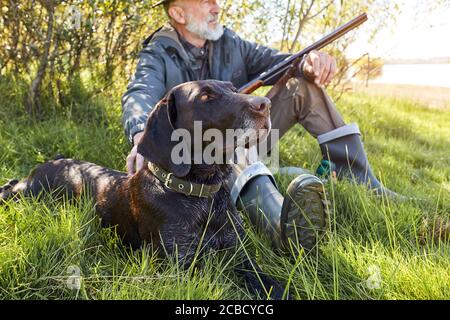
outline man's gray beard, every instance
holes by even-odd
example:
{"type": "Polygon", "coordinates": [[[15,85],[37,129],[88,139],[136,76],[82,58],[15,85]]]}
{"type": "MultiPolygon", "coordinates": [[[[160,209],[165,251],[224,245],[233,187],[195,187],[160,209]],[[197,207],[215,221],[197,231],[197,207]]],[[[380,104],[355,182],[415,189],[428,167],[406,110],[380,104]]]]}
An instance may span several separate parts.
{"type": "Polygon", "coordinates": [[[217,24],[216,28],[212,29],[210,29],[207,22],[213,19],[213,17],[209,16],[207,21],[204,21],[200,23],[195,22],[191,16],[187,14],[187,20],[186,29],[191,32],[195,34],[201,38],[207,40],[217,41],[223,34],[224,30],[222,25],[218,23],[217,24]]]}

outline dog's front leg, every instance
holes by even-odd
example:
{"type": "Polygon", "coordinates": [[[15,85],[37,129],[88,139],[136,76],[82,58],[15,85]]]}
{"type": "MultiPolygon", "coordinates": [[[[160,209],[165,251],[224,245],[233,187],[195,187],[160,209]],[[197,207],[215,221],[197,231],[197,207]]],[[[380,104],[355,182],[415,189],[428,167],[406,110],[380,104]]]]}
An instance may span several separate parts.
{"type": "Polygon", "coordinates": [[[251,293],[257,296],[275,300],[287,299],[291,300],[293,298],[287,294],[283,297],[285,289],[279,282],[274,279],[269,275],[265,274],[253,259],[246,257],[242,263],[235,267],[235,272],[241,277],[242,277],[247,287],[251,293]]]}
{"type": "MultiPolygon", "coordinates": [[[[236,210],[235,213],[228,216],[230,223],[233,227],[233,238],[237,247],[238,255],[241,259],[239,263],[234,267],[235,273],[243,279],[245,284],[251,293],[259,297],[265,297],[269,299],[280,300],[283,298],[285,289],[282,285],[270,276],[264,273],[258,265],[255,260],[250,257],[246,251],[246,250],[241,249],[245,247],[245,243],[248,238],[241,219],[236,210]]],[[[292,297],[286,294],[284,298],[287,299],[292,299],[292,297]]]]}

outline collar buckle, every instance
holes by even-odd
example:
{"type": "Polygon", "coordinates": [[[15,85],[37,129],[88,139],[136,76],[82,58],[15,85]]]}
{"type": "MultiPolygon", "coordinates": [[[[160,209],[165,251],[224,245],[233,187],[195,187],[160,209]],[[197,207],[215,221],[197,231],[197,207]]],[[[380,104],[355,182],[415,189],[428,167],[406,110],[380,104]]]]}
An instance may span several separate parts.
{"type": "Polygon", "coordinates": [[[172,183],[172,180],[170,179],[173,174],[174,173],[168,173],[166,178],[164,182],[164,185],[168,188],[170,188],[169,183],[172,183]]]}

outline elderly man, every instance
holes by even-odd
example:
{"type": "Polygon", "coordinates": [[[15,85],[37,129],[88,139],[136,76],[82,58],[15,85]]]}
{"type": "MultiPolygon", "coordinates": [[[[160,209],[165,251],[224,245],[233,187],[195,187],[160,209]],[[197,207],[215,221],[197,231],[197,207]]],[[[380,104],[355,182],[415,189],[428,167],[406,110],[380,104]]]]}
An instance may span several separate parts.
{"type": "MultiPolygon", "coordinates": [[[[189,81],[208,79],[230,81],[238,88],[290,55],[241,39],[237,34],[218,23],[220,8],[215,0],[163,0],[153,6],[163,5],[170,22],[145,40],[135,75],[123,97],[123,122],[127,137],[134,146],[127,160],[127,167],[130,174],[142,168],[144,160],[137,152],[136,145],[142,135],[148,114],[159,100],[174,86],[189,81]]],[[[373,175],[361,142],[359,129],[356,124],[346,125],[334,104],[322,87],[330,83],[337,71],[335,59],[327,54],[315,51],[308,55],[300,67],[298,76],[289,80],[284,89],[273,98],[271,112],[272,127],[278,129],[281,136],[298,122],[313,136],[318,139],[324,158],[330,160],[334,168],[340,176],[351,171],[350,178],[382,193],[388,193],[373,175]]],[[[290,183],[284,200],[277,189],[270,171],[259,162],[244,168],[236,168],[230,183],[231,195],[239,209],[247,211],[252,221],[263,225],[277,247],[287,247],[292,241],[307,249],[314,247],[326,220],[323,185],[319,179],[304,173],[290,183]]]]}

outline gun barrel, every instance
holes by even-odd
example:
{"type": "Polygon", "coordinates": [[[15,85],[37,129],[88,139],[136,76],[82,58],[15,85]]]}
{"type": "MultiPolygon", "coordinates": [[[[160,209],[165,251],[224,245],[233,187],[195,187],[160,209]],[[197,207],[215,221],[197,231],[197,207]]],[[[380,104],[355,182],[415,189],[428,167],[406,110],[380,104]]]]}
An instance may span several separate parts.
{"type": "Polygon", "coordinates": [[[260,84],[258,87],[262,86],[270,80],[276,77],[287,70],[292,64],[296,60],[300,58],[314,50],[319,50],[325,47],[339,38],[346,34],[350,31],[358,27],[368,20],[367,14],[364,13],[349,22],[341,26],[340,27],[303,50],[289,57],[283,61],[279,63],[250,82],[240,88],[239,87],[239,92],[252,93],[251,88],[256,87],[255,82],[260,84]]]}

